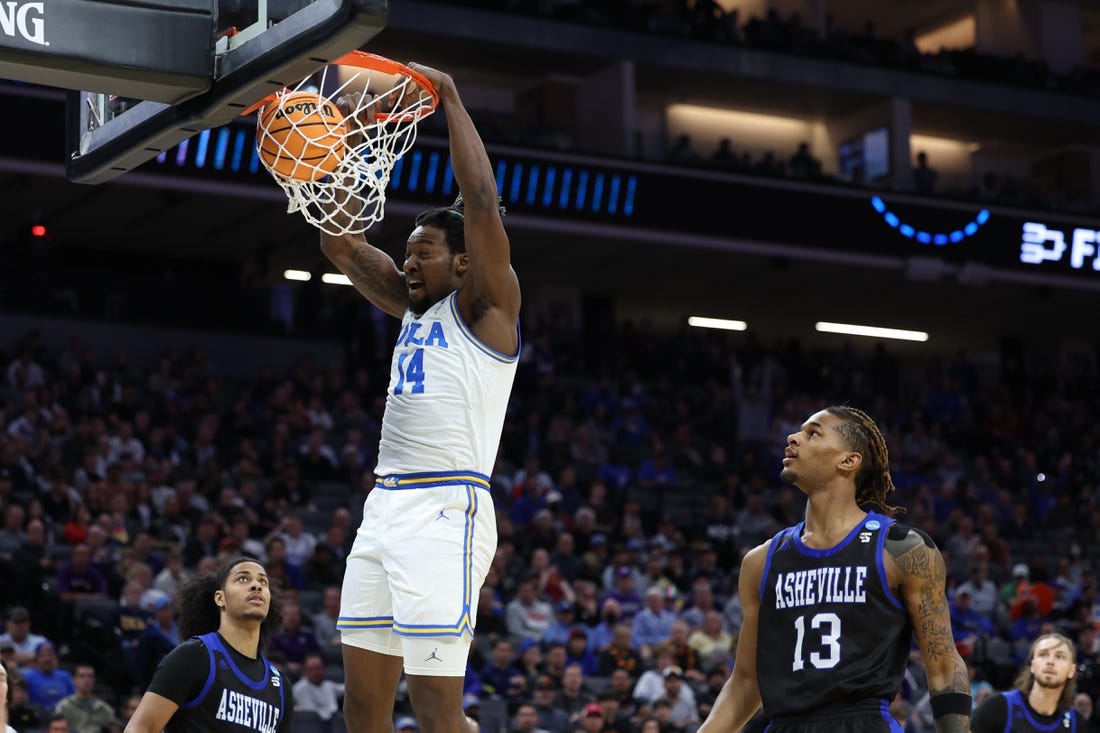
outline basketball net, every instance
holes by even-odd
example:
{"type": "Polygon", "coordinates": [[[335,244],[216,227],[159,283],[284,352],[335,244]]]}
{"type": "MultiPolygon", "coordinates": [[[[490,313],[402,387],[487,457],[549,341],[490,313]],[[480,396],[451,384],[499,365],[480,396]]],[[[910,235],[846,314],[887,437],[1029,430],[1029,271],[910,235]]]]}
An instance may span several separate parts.
{"type": "MultiPolygon", "coordinates": [[[[263,154],[259,158],[288,198],[288,213],[299,212],[314,226],[323,232],[335,236],[361,233],[383,218],[386,192],[394,165],[414,145],[418,122],[437,108],[438,95],[432,84],[420,74],[399,63],[361,51],[354,51],[305,79],[293,88],[286,88],[251,106],[243,114],[257,111],[257,147],[265,137],[270,145],[264,122],[271,127],[278,116],[265,114],[267,108],[289,94],[303,92],[317,95],[318,103],[334,103],[347,95],[359,95],[349,108],[344,109],[344,130],[337,135],[327,134],[321,143],[310,142],[312,148],[320,147],[334,155],[318,157],[323,161],[340,160],[334,168],[323,170],[307,160],[294,160],[295,178],[279,174],[263,154]]],[[[280,144],[278,154],[283,160],[294,157],[280,144]]],[[[302,136],[309,139],[310,133],[303,131],[302,136]]]]}

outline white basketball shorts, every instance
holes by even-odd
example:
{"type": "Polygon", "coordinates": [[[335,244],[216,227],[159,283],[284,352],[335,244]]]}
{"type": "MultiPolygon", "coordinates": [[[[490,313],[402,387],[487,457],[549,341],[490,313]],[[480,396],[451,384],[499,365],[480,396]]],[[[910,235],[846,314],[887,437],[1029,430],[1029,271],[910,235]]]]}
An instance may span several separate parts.
{"type": "Polygon", "coordinates": [[[471,472],[413,474],[380,477],[364,504],[364,517],[347,560],[338,625],[343,643],[392,656],[403,656],[405,673],[433,676],[465,676],[480,588],[493,558],[497,542],[495,512],[486,476],[471,472]]]}

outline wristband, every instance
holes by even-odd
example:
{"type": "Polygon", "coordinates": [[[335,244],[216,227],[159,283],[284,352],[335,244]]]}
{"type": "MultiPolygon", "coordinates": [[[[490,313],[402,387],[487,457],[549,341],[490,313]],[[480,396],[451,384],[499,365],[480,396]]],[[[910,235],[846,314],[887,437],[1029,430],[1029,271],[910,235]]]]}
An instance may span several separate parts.
{"type": "Polygon", "coordinates": [[[971,694],[955,692],[947,692],[930,697],[930,705],[934,719],[938,719],[946,715],[954,714],[970,716],[972,711],[972,699],[971,694]]]}

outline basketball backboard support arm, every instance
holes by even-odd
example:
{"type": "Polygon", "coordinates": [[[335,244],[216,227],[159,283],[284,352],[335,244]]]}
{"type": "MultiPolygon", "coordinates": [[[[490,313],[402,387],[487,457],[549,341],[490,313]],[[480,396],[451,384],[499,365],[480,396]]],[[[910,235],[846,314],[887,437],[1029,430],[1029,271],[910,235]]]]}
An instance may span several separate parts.
{"type": "Polygon", "coordinates": [[[315,0],[288,17],[237,45],[219,44],[224,50],[216,54],[212,81],[209,90],[177,104],[143,100],[105,122],[102,109],[94,109],[87,94],[69,92],[66,175],[73,181],[92,184],[103,183],[135,167],[203,130],[226,124],[239,115],[245,108],[273,91],[289,86],[350,51],[363,46],[383,29],[387,16],[387,0],[315,0]]]}

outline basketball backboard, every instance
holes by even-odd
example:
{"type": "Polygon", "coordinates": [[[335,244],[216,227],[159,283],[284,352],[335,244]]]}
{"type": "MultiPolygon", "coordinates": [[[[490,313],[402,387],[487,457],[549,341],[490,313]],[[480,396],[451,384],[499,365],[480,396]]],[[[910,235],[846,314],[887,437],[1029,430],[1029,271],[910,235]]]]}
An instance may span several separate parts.
{"type": "MultiPolygon", "coordinates": [[[[387,0],[160,0],[168,19],[167,6],[191,5],[210,2],[208,31],[201,44],[192,44],[188,60],[194,67],[201,59],[208,62],[208,76],[201,86],[192,73],[189,87],[160,88],[157,95],[134,95],[133,74],[121,73],[121,80],[98,73],[83,90],[69,92],[66,128],[66,175],[73,181],[93,184],[105,182],[134,168],[201,131],[227,124],[255,101],[280,88],[294,84],[336,58],[363,46],[383,29],[387,15],[387,0]]],[[[138,55],[155,57],[177,30],[170,24],[132,35],[128,42],[140,48],[138,55]]]]}

